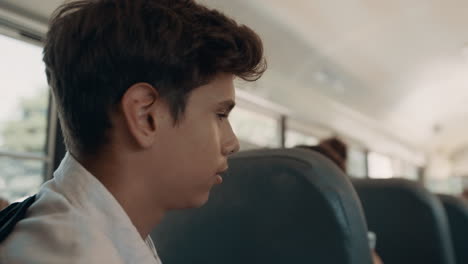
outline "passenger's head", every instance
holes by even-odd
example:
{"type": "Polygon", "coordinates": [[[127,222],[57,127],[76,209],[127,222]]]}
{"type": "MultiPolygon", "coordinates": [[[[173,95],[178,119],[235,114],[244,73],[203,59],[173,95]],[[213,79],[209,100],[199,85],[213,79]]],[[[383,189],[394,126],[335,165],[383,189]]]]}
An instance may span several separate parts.
{"type": "Polygon", "coordinates": [[[464,188],[461,194],[461,197],[466,200],[468,200],[468,188],[464,188]]]}
{"type": "Polygon", "coordinates": [[[343,141],[336,137],[332,137],[324,140],[319,143],[319,145],[324,147],[325,148],[329,148],[335,152],[342,160],[346,161],[347,159],[347,147],[345,143],[343,141]]]}
{"type": "Polygon", "coordinates": [[[333,137],[333,138],[326,139],[320,142],[319,145],[314,146],[310,146],[302,145],[296,147],[312,150],[316,151],[327,157],[346,173],[347,148],[344,142],[337,138],[333,137]]]}
{"type": "Polygon", "coordinates": [[[180,180],[162,195],[185,190],[187,193],[205,191],[213,184],[213,175],[226,167],[226,156],[238,150],[238,142],[226,118],[234,104],[235,98],[233,80],[236,76],[250,82],[258,79],[266,68],[261,40],[250,28],[238,24],[221,13],[198,4],[191,0],[95,0],[70,2],[59,8],[53,16],[44,49],[44,58],[48,80],[55,98],[67,148],[75,156],[86,157],[114,151],[126,152],[128,160],[139,160],[143,165],[145,172],[164,174],[158,181],[180,180]],[[198,189],[188,190],[195,184],[198,189]]]}
{"type": "Polygon", "coordinates": [[[302,145],[298,145],[297,148],[301,148],[310,150],[315,151],[321,154],[329,159],[342,170],[346,173],[346,164],[344,160],[335,152],[329,148],[326,148],[320,145],[312,146],[302,145]]]}
{"type": "Polygon", "coordinates": [[[0,197],[0,211],[4,209],[9,206],[9,202],[5,199],[0,197]]]}

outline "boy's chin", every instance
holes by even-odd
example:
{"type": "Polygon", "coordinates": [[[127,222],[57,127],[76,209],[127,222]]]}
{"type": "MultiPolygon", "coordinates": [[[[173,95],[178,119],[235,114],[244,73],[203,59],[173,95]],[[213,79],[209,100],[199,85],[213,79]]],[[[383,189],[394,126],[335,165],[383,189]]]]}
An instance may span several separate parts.
{"type": "Polygon", "coordinates": [[[189,197],[192,199],[188,199],[182,204],[181,204],[175,208],[173,208],[177,210],[188,209],[199,208],[203,206],[208,202],[209,196],[210,193],[208,191],[206,194],[200,195],[197,197],[189,197]]]}
{"type": "Polygon", "coordinates": [[[197,198],[199,199],[194,200],[194,202],[191,207],[192,208],[198,208],[203,206],[208,202],[209,198],[210,192],[207,192],[206,194],[199,197],[197,198]]]}

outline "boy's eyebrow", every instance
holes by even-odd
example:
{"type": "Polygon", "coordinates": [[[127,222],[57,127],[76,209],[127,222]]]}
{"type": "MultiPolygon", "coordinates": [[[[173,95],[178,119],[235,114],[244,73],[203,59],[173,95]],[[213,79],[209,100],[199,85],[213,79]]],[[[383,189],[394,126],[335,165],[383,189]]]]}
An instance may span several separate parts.
{"type": "Polygon", "coordinates": [[[224,101],[219,103],[218,105],[219,107],[227,110],[227,111],[231,111],[235,106],[236,105],[234,101],[230,99],[224,101]]]}

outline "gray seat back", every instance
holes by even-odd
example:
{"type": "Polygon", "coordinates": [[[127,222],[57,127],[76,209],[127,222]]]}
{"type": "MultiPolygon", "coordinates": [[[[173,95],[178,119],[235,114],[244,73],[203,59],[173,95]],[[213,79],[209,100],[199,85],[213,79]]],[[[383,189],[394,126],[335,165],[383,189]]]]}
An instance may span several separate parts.
{"type": "Polygon", "coordinates": [[[377,234],[377,251],[385,264],[412,264],[416,263],[433,264],[454,264],[454,254],[446,215],[442,205],[435,195],[430,193],[420,185],[412,181],[401,179],[394,179],[380,180],[368,179],[364,180],[352,180],[363,206],[369,229],[377,234]]]}
{"type": "Polygon", "coordinates": [[[446,211],[448,218],[450,229],[452,241],[455,253],[456,263],[461,264],[468,263],[468,203],[460,198],[448,195],[438,195],[446,211]]]}
{"type": "Polygon", "coordinates": [[[170,213],[152,234],[163,262],[170,264],[220,264],[258,263],[281,264],[287,263],[342,264],[370,264],[371,260],[366,233],[367,229],[361,207],[353,187],[345,175],[332,163],[318,154],[308,150],[286,149],[281,150],[262,150],[239,153],[229,160],[230,171],[224,178],[223,184],[214,188],[206,205],[202,208],[170,213]]]}

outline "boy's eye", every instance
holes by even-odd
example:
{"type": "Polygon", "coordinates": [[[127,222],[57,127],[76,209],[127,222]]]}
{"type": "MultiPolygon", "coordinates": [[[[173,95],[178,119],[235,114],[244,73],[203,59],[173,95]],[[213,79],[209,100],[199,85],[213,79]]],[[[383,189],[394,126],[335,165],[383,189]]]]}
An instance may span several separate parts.
{"type": "Polygon", "coordinates": [[[227,118],[228,118],[228,114],[224,113],[217,113],[217,116],[220,121],[222,121],[227,118]]]}

